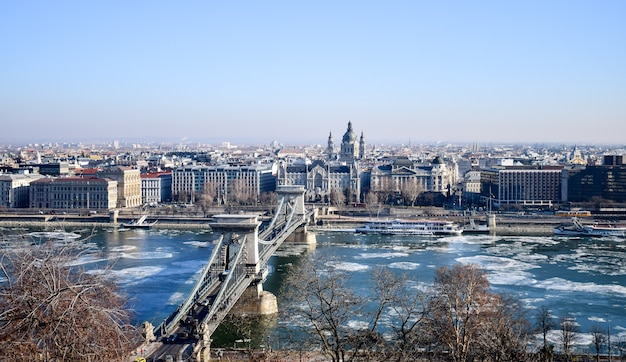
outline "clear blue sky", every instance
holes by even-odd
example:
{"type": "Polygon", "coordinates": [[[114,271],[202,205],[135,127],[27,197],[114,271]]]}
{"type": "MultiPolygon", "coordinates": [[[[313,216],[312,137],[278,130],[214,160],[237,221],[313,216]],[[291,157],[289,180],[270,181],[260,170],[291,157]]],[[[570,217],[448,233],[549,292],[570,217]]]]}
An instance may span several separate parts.
{"type": "Polygon", "coordinates": [[[0,142],[112,139],[187,139],[211,142],[267,143],[275,139],[288,144],[325,143],[330,131],[338,143],[350,119],[357,133],[363,131],[368,143],[398,143],[430,141],[483,142],[626,143],[626,1],[298,1],[7,1],[0,2],[0,142]]]}

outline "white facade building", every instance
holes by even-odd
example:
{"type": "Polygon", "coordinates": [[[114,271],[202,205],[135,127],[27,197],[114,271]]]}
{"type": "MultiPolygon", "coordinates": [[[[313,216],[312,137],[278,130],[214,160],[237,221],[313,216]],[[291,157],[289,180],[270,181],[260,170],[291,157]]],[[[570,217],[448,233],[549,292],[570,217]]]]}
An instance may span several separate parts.
{"type": "Polygon", "coordinates": [[[142,186],[141,188],[143,204],[154,204],[171,201],[172,189],[172,174],[168,172],[166,173],[159,173],[141,174],[141,180],[142,186]]]}
{"type": "Polygon", "coordinates": [[[2,174],[0,177],[0,207],[13,208],[27,208],[29,205],[29,190],[31,182],[35,181],[44,177],[43,175],[37,174],[2,174]]]}

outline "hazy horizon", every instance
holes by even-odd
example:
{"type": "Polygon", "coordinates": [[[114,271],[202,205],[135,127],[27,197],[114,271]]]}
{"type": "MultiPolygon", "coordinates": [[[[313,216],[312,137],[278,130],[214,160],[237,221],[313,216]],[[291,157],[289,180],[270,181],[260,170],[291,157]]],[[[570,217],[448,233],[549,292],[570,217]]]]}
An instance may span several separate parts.
{"type": "Polygon", "coordinates": [[[358,136],[363,132],[367,143],[505,143],[626,144],[626,21],[626,1],[609,0],[601,2],[570,1],[482,2],[361,1],[357,2],[182,2],[114,1],[103,3],[68,1],[3,2],[0,6],[0,38],[2,45],[0,95],[1,143],[33,143],[99,140],[195,139],[209,143],[266,144],[274,140],[284,144],[325,144],[330,131],[337,145],[351,120],[358,136]]]}

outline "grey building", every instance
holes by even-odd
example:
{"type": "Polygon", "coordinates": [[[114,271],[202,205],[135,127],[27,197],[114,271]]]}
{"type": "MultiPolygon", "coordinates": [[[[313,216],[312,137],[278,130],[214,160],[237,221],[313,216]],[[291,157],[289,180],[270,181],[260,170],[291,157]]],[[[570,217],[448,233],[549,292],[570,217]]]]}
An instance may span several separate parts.
{"type": "Polygon", "coordinates": [[[487,203],[491,203],[496,207],[511,205],[533,206],[540,207],[549,207],[561,201],[561,180],[562,166],[503,166],[482,170],[480,175],[481,183],[481,198],[487,203]]]}

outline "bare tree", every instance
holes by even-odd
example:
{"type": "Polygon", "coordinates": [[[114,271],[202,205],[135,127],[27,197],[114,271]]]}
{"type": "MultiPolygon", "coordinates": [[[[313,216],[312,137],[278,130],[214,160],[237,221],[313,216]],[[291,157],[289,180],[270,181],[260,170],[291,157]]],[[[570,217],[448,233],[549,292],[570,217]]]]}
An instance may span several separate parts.
{"type": "Polygon", "coordinates": [[[380,195],[379,200],[384,203],[388,201],[392,198],[395,193],[397,189],[394,180],[390,177],[384,177],[380,179],[380,183],[379,187],[377,191],[380,195]]]}
{"type": "Polygon", "coordinates": [[[427,312],[425,303],[427,292],[414,287],[409,287],[410,281],[406,275],[397,276],[386,269],[382,269],[376,276],[379,285],[377,290],[382,290],[386,293],[381,293],[379,297],[390,299],[389,307],[391,311],[389,318],[389,324],[393,332],[391,339],[384,350],[386,359],[393,361],[417,361],[423,353],[424,349],[429,343],[422,330],[427,312]]]}
{"type": "Polygon", "coordinates": [[[370,219],[373,215],[374,211],[376,211],[376,216],[378,217],[380,212],[381,206],[382,206],[379,199],[378,194],[370,190],[365,196],[365,200],[364,200],[370,216],[370,219]]]}
{"type": "Polygon", "coordinates": [[[312,333],[315,340],[319,341],[322,352],[334,362],[344,361],[349,347],[347,340],[355,332],[346,326],[353,316],[359,314],[363,303],[362,298],[355,294],[349,286],[346,273],[334,267],[334,262],[330,260],[325,261],[321,258],[308,258],[297,268],[293,270],[287,280],[284,295],[293,302],[289,304],[296,306],[295,310],[288,310],[287,313],[303,316],[308,325],[301,326],[305,333],[312,333]]]}
{"type": "Polygon", "coordinates": [[[413,178],[407,181],[402,187],[401,191],[403,198],[409,202],[411,207],[413,207],[419,195],[423,190],[418,183],[417,179],[413,178]]]}
{"type": "Polygon", "coordinates": [[[200,207],[203,212],[203,214],[206,218],[208,211],[213,204],[215,199],[217,195],[217,190],[215,182],[205,182],[202,192],[198,198],[197,203],[200,207]]]}
{"type": "Polygon", "coordinates": [[[305,322],[300,326],[305,333],[314,337],[310,339],[318,342],[322,352],[333,362],[338,362],[367,359],[371,359],[374,352],[384,351],[386,343],[379,330],[383,311],[401,297],[400,289],[404,279],[396,279],[386,270],[378,269],[373,272],[374,289],[379,297],[375,299],[366,299],[355,292],[349,283],[348,273],[335,267],[339,262],[335,259],[319,255],[307,259],[289,274],[282,294],[290,301],[289,307],[281,311],[291,316],[297,315],[304,318],[305,322]],[[358,317],[360,322],[355,326],[349,323],[358,317]]]}
{"type": "Polygon", "coordinates": [[[605,333],[603,328],[597,325],[593,325],[591,329],[592,343],[594,348],[596,352],[596,362],[600,362],[600,354],[604,346],[607,342],[607,336],[605,333]]]}
{"type": "Polygon", "coordinates": [[[335,206],[338,211],[339,216],[345,205],[346,199],[344,193],[337,189],[332,189],[330,193],[330,200],[331,204],[335,206]]]}
{"type": "Polygon", "coordinates": [[[260,195],[260,201],[261,205],[273,207],[277,205],[277,193],[275,192],[262,192],[260,195]]]}
{"type": "Polygon", "coordinates": [[[69,244],[57,249],[50,243],[3,251],[0,255],[0,276],[5,280],[0,286],[0,359],[15,361],[72,361],[76,360],[101,361],[125,361],[131,350],[139,344],[140,333],[130,324],[131,315],[124,307],[126,300],[113,281],[104,274],[89,273],[72,263],[80,252],[77,246],[69,244]]]}
{"type": "Polygon", "coordinates": [[[620,357],[620,361],[622,361],[626,360],[626,337],[622,335],[618,335],[617,339],[614,345],[615,349],[617,349],[618,352],[620,357]]]}
{"type": "Polygon", "coordinates": [[[536,328],[541,334],[543,338],[543,345],[539,353],[543,356],[543,362],[548,362],[552,361],[554,352],[553,351],[553,346],[548,346],[547,339],[548,334],[556,325],[554,321],[554,317],[546,306],[542,306],[539,310],[536,316],[536,328]]]}
{"type": "Polygon", "coordinates": [[[530,357],[526,350],[532,331],[522,304],[515,298],[509,295],[499,295],[495,294],[490,297],[490,301],[487,306],[482,308],[481,324],[485,327],[480,334],[476,344],[477,348],[473,348],[477,356],[482,356],[483,360],[496,361],[515,361],[520,362],[528,360],[530,357]]]}
{"type": "Polygon", "coordinates": [[[450,358],[456,362],[465,362],[471,354],[472,349],[477,345],[481,334],[489,334],[485,320],[495,307],[494,300],[495,296],[490,290],[489,282],[484,271],[471,264],[458,264],[450,268],[446,266],[437,269],[435,276],[435,282],[428,308],[429,313],[426,331],[431,334],[431,339],[440,346],[442,350],[449,351],[450,358]]]}
{"type": "Polygon", "coordinates": [[[180,190],[176,196],[179,203],[187,203],[189,200],[189,192],[185,190],[180,190]]]}
{"type": "Polygon", "coordinates": [[[559,336],[562,346],[563,352],[568,360],[571,359],[571,351],[573,344],[577,341],[578,335],[580,331],[579,327],[574,317],[570,315],[560,318],[559,323],[560,334],[559,336]]]}
{"type": "Polygon", "coordinates": [[[229,201],[239,204],[244,204],[248,203],[251,198],[250,194],[250,190],[246,187],[246,183],[244,179],[234,179],[229,181],[228,190],[228,197],[229,201]]]}

